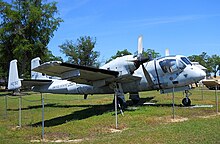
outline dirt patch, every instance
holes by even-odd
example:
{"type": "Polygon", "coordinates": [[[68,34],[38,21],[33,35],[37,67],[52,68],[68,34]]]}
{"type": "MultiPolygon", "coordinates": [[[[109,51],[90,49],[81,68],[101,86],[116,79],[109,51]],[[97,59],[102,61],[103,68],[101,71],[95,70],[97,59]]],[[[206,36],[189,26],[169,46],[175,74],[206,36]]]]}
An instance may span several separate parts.
{"type": "Polygon", "coordinates": [[[67,140],[48,140],[44,139],[46,140],[32,140],[29,142],[36,143],[46,142],[55,143],[76,143],[81,142],[85,139],[81,139],[67,140]]]}
{"type": "Polygon", "coordinates": [[[179,116],[175,116],[174,120],[172,117],[168,116],[166,117],[159,117],[158,120],[162,123],[168,123],[166,124],[171,123],[183,122],[188,120],[188,118],[181,117],[179,116]]]}
{"type": "Polygon", "coordinates": [[[111,128],[110,131],[111,133],[115,133],[124,131],[126,129],[115,129],[111,128]]]}
{"type": "Polygon", "coordinates": [[[199,116],[199,118],[204,118],[205,119],[214,117],[219,116],[220,116],[220,113],[215,114],[206,116],[199,116]]]}

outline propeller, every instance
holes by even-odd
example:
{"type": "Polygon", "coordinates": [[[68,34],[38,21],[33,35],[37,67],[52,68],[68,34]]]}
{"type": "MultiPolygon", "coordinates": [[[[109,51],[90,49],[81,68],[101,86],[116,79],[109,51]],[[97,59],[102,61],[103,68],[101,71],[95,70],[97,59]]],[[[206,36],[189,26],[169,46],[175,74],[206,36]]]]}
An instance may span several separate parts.
{"type": "Polygon", "coordinates": [[[137,69],[139,68],[139,66],[146,62],[150,61],[151,60],[151,56],[149,55],[148,57],[144,57],[143,54],[143,36],[142,35],[138,37],[138,50],[137,59],[134,60],[133,62],[134,62],[137,69]]]}
{"type": "Polygon", "coordinates": [[[134,62],[136,68],[138,69],[140,66],[141,64],[143,71],[144,75],[149,84],[149,85],[151,88],[154,84],[151,78],[149,73],[146,69],[144,65],[144,63],[149,61],[153,58],[151,58],[151,54],[150,56],[149,54],[147,58],[143,56],[143,36],[139,36],[138,41],[138,53],[137,58],[134,62]]]}

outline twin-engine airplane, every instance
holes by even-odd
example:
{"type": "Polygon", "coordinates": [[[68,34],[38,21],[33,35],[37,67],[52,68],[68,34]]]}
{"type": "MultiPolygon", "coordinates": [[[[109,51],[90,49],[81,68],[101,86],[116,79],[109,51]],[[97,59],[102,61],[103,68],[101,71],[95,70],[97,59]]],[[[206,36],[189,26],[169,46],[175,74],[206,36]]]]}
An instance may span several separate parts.
{"type": "Polygon", "coordinates": [[[184,56],[179,55],[173,56],[168,56],[152,60],[149,58],[144,58],[142,55],[143,47],[142,39],[141,35],[138,39],[138,53],[136,56],[132,55],[128,55],[121,57],[119,57],[111,61],[100,68],[96,68],[60,62],[61,61],[53,61],[44,63],[40,66],[40,58],[33,59],[31,63],[32,73],[31,80],[19,79],[17,67],[17,60],[11,61],[10,66],[8,88],[10,90],[18,89],[23,85],[33,86],[33,91],[44,93],[53,93],[76,94],[82,94],[86,99],[88,94],[116,94],[118,100],[122,106],[126,106],[126,102],[124,97],[124,93],[129,93],[130,99],[136,104],[139,100],[139,92],[143,91],[158,90],[162,93],[167,93],[175,91],[185,91],[186,97],[182,101],[183,105],[188,106],[192,104],[189,98],[188,90],[190,89],[189,85],[202,80],[206,75],[204,71],[191,64],[191,62],[184,56]]]}

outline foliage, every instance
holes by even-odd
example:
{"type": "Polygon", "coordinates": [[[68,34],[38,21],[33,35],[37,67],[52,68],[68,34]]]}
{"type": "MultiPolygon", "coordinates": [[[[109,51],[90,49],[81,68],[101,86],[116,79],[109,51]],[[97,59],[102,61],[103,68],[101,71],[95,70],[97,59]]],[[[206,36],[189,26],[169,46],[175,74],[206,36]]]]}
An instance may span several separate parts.
{"type": "Polygon", "coordinates": [[[143,56],[145,57],[149,57],[149,56],[154,59],[155,58],[161,57],[161,55],[159,53],[152,49],[148,49],[145,51],[143,51],[143,56]]]}
{"type": "Polygon", "coordinates": [[[209,59],[208,57],[208,61],[207,64],[211,67],[211,71],[214,73],[214,77],[216,77],[217,73],[220,69],[220,56],[216,55],[212,55],[209,59]]]}
{"type": "Polygon", "coordinates": [[[68,61],[67,62],[80,65],[87,66],[91,66],[98,67],[99,65],[98,61],[97,63],[97,59],[99,56],[99,52],[93,50],[95,46],[96,42],[96,39],[94,39],[89,36],[85,36],[77,39],[76,44],[74,44],[72,40],[66,40],[63,44],[59,46],[62,53],[66,55],[68,57],[68,61]]]}
{"type": "Polygon", "coordinates": [[[58,17],[56,19],[55,14],[59,13],[58,12],[55,2],[45,3],[47,2],[40,0],[22,1],[24,0],[13,0],[11,3],[1,2],[1,7],[0,12],[2,21],[0,27],[0,57],[5,63],[3,66],[1,63],[1,67],[8,72],[8,68],[9,62],[13,59],[17,59],[19,63],[18,62],[19,69],[21,74],[25,75],[29,75],[30,66],[30,62],[32,58],[36,57],[40,57],[45,60],[49,52],[47,46],[50,40],[54,35],[53,33],[58,27],[62,19],[58,17]]]}
{"type": "Polygon", "coordinates": [[[51,51],[48,50],[46,56],[47,57],[45,57],[41,60],[45,62],[52,61],[59,61],[63,62],[63,61],[62,57],[58,56],[54,56],[51,51]]]}
{"type": "Polygon", "coordinates": [[[113,60],[114,59],[118,58],[116,57],[121,57],[126,55],[130,55],[133,54],[126,49],[125,49],[121,51],[118,50],[116,54],[112,56],[111,57],[110,59],[105,62],[107,63],[113,60]]]}

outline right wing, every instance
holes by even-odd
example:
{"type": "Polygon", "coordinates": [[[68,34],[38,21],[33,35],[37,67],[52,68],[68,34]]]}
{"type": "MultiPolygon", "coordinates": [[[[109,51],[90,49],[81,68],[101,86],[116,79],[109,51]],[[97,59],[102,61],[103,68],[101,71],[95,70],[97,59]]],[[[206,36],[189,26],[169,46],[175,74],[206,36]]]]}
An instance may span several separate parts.
{"type": "Polygon", "coordinates": [[[73,81],[77,83],[86,84],[96,86],[98,87],[103,86],[115,81],[119,74],[119,72],[115,71],[108,70],[102,69],[86,66],[76,65],[74,64],[64,63],[57,61],[53,61],[51,62],[47,62],[33,69],[33,71],[34,71],[46,74],[51,76],[55,76],[60,77],[67,80],[73,81]]]}
{"type": "Polygon", "coordinates": [[[76,65],[74,64],[64,63],[57,61],[53,61],[51,62],[47,62],[33,69],[34,71],[47,74],[47,75],[61,77],[62,79],[66,79],[77,83],[92,85],[92,86],[99,87],[107,85],[113,82],[127,83],[130,82],[138,80],[141,80],[141,77],[128,74],[124,75],[120,75],[118,71],[114,71],[110,70],[102,69],[86,66],[76,65]]]}

